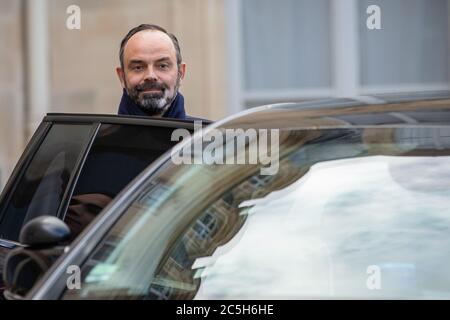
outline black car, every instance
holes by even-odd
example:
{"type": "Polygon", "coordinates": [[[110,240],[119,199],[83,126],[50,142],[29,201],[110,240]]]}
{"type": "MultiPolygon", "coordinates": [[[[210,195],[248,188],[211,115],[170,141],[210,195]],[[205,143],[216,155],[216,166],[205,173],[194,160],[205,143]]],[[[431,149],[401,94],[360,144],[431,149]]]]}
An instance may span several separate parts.
{"type": "MultiPolygon", "coordinates": [[[[209,126],[199,135],[178,145],[148,168],[114,199],[38,282],[25,298],[32,299],[281,299],[320,298],[450,298],[450,272],[446,267],[450,242],[450,95],[446,93],[435,96],[382,96],[267,106],[247,111],[209,126]],[[216,137],[215,154],[203,153],[203,163],[179,162],[180,153],[196,147],[208,150],[211,135],[216,137]],[[279,154],[270,165],[263,156],[253,163],[250,150],[260,150],[268,140],[278,142],[270,145],[267,155],[279,154]],[[248,151],[242,162],[234,161],[236,151],[248,151]],[[235,139],[228,138],[228,132],[236,132],[235,139]]],[[[68,232],[64,224],[43,219],[30,222],[32,229],[58,242],[58,235],[48,230],[68,232]]],[[[10,279],[23,278],[28,273],[12,268],[18,264],[11,262],[10,279]]],[[[8,280],[8,297],[21,298],[13,281],[8,280]]],[[[24,237],[30,234],[28,225],[23,231],[24,237]]]]}
{"type": "Polygon", "coordinates": [[[178,142],[171,139],[172,132],[179,127],[193,132],[194,125],[192,120],[163,119],[106,115],[70,114],[50,114],[45,117],[24,151],[1,195],[0,202],[0,267],[3,267],[5,255],[12,249],[21,245],[19,235],[22,226],[32,219],[43,215],[58,217],[69,226],[71,233],[70,241],[77,236],[100,211],[134,178],[152,162],[178,142]]]}

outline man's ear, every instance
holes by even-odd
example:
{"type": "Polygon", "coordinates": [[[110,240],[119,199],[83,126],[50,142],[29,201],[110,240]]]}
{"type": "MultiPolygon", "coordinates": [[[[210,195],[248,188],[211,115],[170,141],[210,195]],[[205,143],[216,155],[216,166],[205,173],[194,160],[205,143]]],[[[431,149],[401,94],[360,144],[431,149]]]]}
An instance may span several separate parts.
{"type": "Polygon", "coordinates": [[[186,71],[186,63],[181,63],[179,68],[180,78],[182,80],[184,79],[186,71]]]}
{"type": "Polygon", "coordinates": [[[125,83],[125,77],[123,69],[121,67],[117,67],[116,70],[116,72],[120,81],[121,84],[124,89],[126,88],[125,83]]]}

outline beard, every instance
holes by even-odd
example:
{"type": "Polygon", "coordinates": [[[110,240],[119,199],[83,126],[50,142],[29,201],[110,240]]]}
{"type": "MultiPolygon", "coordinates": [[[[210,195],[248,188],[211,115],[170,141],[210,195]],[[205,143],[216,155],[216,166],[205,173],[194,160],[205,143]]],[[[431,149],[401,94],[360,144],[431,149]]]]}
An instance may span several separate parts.
{"type": "Polygon", "coordinates": [[[136,105],[152,116],[163,115],[167,110],[176,96],[179,88],[180,82],[181,77],[179,75],[175,86],[172,95],[170,93],[170,88],[166,84],[162,83],[151,82],[146,82],[142,84],[131,88],[127,86],[127,92],[130,97],[136,105]],[[142,92],[146,90],[160,90],[153,92],[142,92]]]}

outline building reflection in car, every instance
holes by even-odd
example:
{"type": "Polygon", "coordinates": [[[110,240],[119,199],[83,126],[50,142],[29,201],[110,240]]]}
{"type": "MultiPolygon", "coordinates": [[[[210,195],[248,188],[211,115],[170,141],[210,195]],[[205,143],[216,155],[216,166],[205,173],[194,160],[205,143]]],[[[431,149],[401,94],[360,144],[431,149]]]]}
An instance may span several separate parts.
{"type": "MultiPolygon", "coordinates": [[[[430,156],[450,156],[450,142],[447,128],[378,128],[292,131],[283,133],[279,172],[273,176],[259,176],[258,166],[224,166],[178,167],[176,174],[163,173],[141,194],[119,221],[120,227],[114,228],[89,261],[83,270],[87,276],[84,280],[86,287],[81,297],[94,298],[99,297],[165,299],[186,299],[197,298],[202,282],[212,275],[207,273],[217,258],[232,250],[245,235],[252,209],[278,199],[290,200],[289,207],[285,208],[291,217],[308,214],[302,210],[306,202],[294,201],[295,189],[311,180],[312,166],[319,169],[326,166],[349,169],[353,168],[359,179],[374,172],[359,170],[361,162],[371,164],[374,160],[389,164],[388,179],[406,188],[428,190],[430,186],[422,185],[423,181],[435,181],[431,179],[420,180],[425,176],[418,176],[413,182],[405,172],[399,174],[400,169],[408,171],[415,165],[430,163],[430,156]],[[129,270],[116,268],[130,266],[149,284],[145,292],[140,286],[132,287],[137,280],[129,270]],[[126,243],[129,238],[142,241],[135,246],[126,243]],[[144,248],[155,255],[151,256],[144,252],[139,252],[144,248]],[[412,167],[404,168],[403,163],[411,163],[412,167]],[[200,192],[192,197],[192,190],[200,192]],[[155,219],[142,219],[150,216],[155,219]]],[[[340,256],[349,243],[353,245],[358,237],[339,238],[343,235],[330,221],[347,221],[335,215],[325,216],[311,210],[314,219],[323,230],[317,228],[319,238],[334,245],[327,249],[322,245],[324,256],[335,257],[335,263],[340,261],[350,269],[357,267],[340,256]]],[[[351,202],[333,202],[322,208],[333,211],[336,204],[350,206],[351,202]]],[[[283,227],[291,223],[282,219],[285,212],[278,208],[278,215],[283,227]]],[[[67,291],[64,298],[76,298],[79,293],[67,291]]],[[[371,212],[358,211],[361,217],[372,218],[371,212]]],[[[323,276],[324,288],[331,284],[323,276]]],[[[448,190],[449,185],[444,183],[441,190],[448,190]]],[[[384,177],[381,171],[376,171],[380,179],[384,177]]],[[[347,274],[345,280],[356,281],[347,274]]],[[[238,276],[229,270],[229,277],[238,276]]],[[[275,233],[263,235],[269,239],[275,233]]],[[[330,188],[320,187],[335,194],[330,188]]],[[[340,270],[335,268],[335,279],[340,270]]],[[[368,242],[357,242],[368,246],[368,242]]],[[[340,184],[332,184],[333,189],[340,184]]],[[[375,252],[368,249],[362,252],[375,252]]],[[[342,178],[345,174],[335,175],[342,178]]],[[[252,243],[257,246],[264,243],[252,243]]],[[[261,247],[254,247],[262,252],[261,247]]],[[[346,181],[339,179],[333,182],[346,181]]],[[[435,158],[442,161],[447,159],[435,158]]]]}

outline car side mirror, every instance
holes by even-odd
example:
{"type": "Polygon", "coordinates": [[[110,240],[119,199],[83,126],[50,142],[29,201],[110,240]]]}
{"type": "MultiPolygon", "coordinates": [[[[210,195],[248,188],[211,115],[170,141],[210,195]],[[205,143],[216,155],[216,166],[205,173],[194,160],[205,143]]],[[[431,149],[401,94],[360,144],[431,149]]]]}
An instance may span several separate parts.
{"type": "Polygon", "coordinates": [[[70,239],[71,233],[69,227],[61,220],[53,216],[41,216],[31,220],[25,224],[20,233],[19,240],[21,244],[31,247],[49,247],[58,245],[70,239]]]}
{"type": "Polygon", "coordinates": [[[53,216],[41,216],[31,220],[25,224],[20,233],[19,240],[23,246],[19,246],[8,253],[3,267],[4,297],[8,299],[22,299],[49,268],[64,251],[64,243],[70,239],[71,232],[68,226],[61,220],[53,216]]]}

